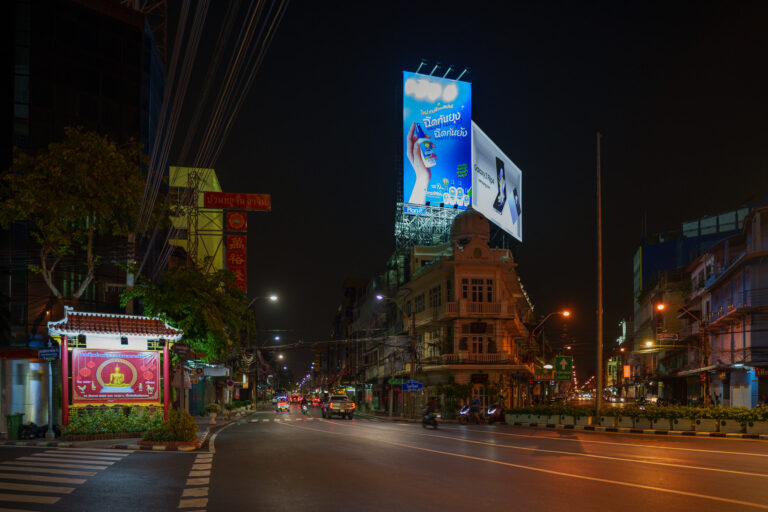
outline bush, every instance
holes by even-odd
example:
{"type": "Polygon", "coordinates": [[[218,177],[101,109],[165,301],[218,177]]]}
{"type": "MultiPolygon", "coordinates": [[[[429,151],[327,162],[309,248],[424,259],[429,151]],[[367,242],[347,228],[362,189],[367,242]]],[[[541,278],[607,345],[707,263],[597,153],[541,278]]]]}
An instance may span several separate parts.
{"type": "Polygon", "coordinates": [[[151,441],[191,441],[195,439],[197,432],[197,424],[188,411],[176,409],[169,410],[168,421],[154,423],[144,436],[144,440],[151,441]]]}
{"type": "Polygon", "coordinates": [[[158,420],[162,423],[162,411],[153,407],[134,407],[128,408],[120,406],[100,407],[70,408],[69,424],[62,429],[63,435],[88,435],[145,432],[158,420]]]}
{"type": "Polygon", "coordinates": [[[214,413],[218,414],[221,413],[221,406],[217,403],[213,402],[215,403],[210,403],[206,405],[205,410],[210,413],[214,413]]]}

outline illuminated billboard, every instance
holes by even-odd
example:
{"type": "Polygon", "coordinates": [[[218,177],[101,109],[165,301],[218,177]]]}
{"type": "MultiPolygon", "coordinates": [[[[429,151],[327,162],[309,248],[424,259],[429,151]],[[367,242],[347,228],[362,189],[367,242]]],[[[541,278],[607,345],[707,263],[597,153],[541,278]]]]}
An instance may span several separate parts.
{"type": "Polygon", "coordinates": [[[516,239],[522,242],[522,172],[475,123],[472,123],[472,186],[471,199],[472,207],[516,239]]]}
{"type": "Polygon", "coordinates": [[[465,208],[470,205],[471,169],[471,83],[408,72],[403,72],[403,201],[410,204],[465,208]]]}
{"type": "Polygon", "coordinates": [[[73,404],[100,404],[113,403],[136,404],[159,403],[160,363],[159,353],[152,351],[129,351],[86,349],[73,349],[72,356],[73,404]]]}

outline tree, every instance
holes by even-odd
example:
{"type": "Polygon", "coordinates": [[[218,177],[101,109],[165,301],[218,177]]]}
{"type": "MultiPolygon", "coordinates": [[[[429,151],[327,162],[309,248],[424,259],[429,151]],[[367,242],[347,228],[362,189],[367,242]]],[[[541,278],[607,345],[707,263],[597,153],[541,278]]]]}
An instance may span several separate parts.
{"type": "Polygon", "coordinates": [[[71,298],[78,299],[94,279],[99,256],[96,252],[96,238],[105,235],[127,237],[135,228],[139,206],[142,200],[145,178],[141,167],[146,160],[140,145],[132,140],[120,146],[105,136],[76,127],[68,127],[62,141],[49,144],[48,149],[33,155],[16,151],[12,166],[1,177],[3,201],[0,205],[0,223],[6,227],[12,222],[29,221],[31,237],[40,244],[39,265],[30,265],[31,270],[40,273],[54,296],[61,301],[64,297],[54,278],[56,267],[65,257],[84,254],[86,268],[82,281],[71,298]]]}
{"type": "Polygon", "coordinates": [[[222,270],[212,273],[205,273],[198,269],[187,267],[177,267],[165,271],[157,283],[149,283],[142,279],[134,288],[125,290],[122,295],[122,305],[135,298],[141,299],[146,316],[160,316],[171,325],[182,330],[185,338],[195,352],[204,353],[207,361],[222,360],[237,352],[255,336],[255,320],[244,292],[237,287],[232,272],[222,270]]]}

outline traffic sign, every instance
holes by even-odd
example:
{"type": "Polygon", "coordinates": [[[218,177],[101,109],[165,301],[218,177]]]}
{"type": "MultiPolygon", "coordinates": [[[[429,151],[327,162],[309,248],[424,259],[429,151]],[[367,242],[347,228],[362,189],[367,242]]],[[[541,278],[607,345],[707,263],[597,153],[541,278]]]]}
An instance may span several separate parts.
{"type": "Polygon", "coordinates": [[[402,389],[405,391],[415,391],[419,390],[423,388],[423,384],[420,382],[413,380],[408,380],[403,384],[402,389]]]}
{"type": "Polygon", "coordinates": [[[60,349],[57,347],[50,348],[44,348],[38,350],[38,358],[47,361],[53,361],[59,358],[59,353],[60,349]]]}
{"type": "Polygon", "coordinates": [[[572,380],[572,356],[556,356],[555,359],[554,369],[555,371],[555,380],[566,381],[572,380]]]}
{"type": "Polygon", "coordinates": [[[658,334],[658,340],[661,341],[678,341],[679,337],[678,334],[658,334]]]}
{"type": "Polygon", "coordinates": [[[388,384],[395,385],[399,385],[403,383],[403,379],[399,378],[392,378],[388,379],[388,384]]]}

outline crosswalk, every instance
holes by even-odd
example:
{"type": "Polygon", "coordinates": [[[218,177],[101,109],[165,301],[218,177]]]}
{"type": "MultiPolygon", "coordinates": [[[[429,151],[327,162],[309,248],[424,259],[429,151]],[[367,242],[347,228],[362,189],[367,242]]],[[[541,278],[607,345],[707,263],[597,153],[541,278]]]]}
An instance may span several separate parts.
{"type": "Polygon", "coordinates": [[[0,461],[0,511],[19,510],[34,510],[27,507],[33,506],[35,510],[44,509],[46,505],[53,505],[92,477],[129,455],[131,451],[90,448],[57,448],[18,457],[14,460],[0,461]],[[2,508],[8,506],[14,508],[2,508]]]}

